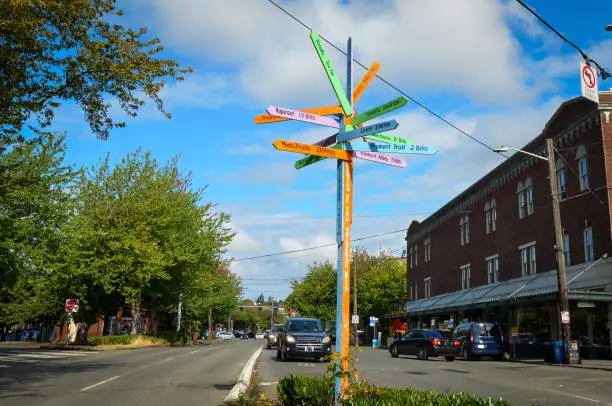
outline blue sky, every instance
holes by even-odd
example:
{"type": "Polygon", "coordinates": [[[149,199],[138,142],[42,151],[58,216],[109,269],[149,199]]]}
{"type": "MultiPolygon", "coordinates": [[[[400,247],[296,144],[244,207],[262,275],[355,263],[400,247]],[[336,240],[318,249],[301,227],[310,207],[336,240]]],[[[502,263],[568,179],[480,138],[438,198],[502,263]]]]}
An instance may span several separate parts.
{"type": "MultiPolygon", "coordinates": [[[[161,92],[173,119],[167,120],[149,103],[137,119],[129,119],[127,128],[114,130],[108,142],[97,140],[84,123],[82,113],[72,105],[65,105],[56,118],[54,129],[68,132],[68,162],[90,166],[109,152],[113,162],[140,146],[164,162],[179,154],[181,167],[193,172],[196,187],[209,186],[204,197],[232,216],[231,226],[237,235],[227,254],[237,259],[322,245],[335,242],[335,164],[329,159],[297,171],[292,166],[301,155],[274,150],[272,141],[281,139],[311,143],[332,134],[332,129],[299,122],[256,125],[252,119],[272,104],[293,109],[338,104],[310,41],[308,31],[265,0],[133,0],[118,3],[126,12],[124,25],[146,28],[166,46],[163,54],[195,69],[182,83],[171,83],[161,92]]],[[[578,53],[547,30],[514,1],[486,0],[456,1],[382,0],[378,1],[278,0],[282,6],[344,50],[348,36],[352,36],[356,58],[369,67],[375,60],[381,64],[380,75],[453,123],[489,145],[521,146],[537,135],[562,101],[580,94],[578,53]]],[[[409,102],[406,107],[377,120],[397,119],[400,125],[392,134],[436,147],[440,152],[434,157],[404,155],[408,165],[404,169],[358,160],[355,165],[353,238],[405,229],[413,219],[421,220],[501,162],[501,158],[409,102]]],[[[571,1],[531,0],[527,3],[603,66],[612,68],[612,33],[603,30],[612,21],[612,3],[591,0],[571,1]]],[[[233,263],[232,269],[243,278],[245,297],[255,298],[261,293],[281,299],[289,294],[290,279],[303,277],[312,262],[336,259],[335,247],[233,263]]],[[[375,79],[358,102],[357,109],[363,111],[400,96],[396,91],[375,79]]],[[[374,254],[381,248],[400,255],[404,245],[402,232],[356,242],[374,254]]],[[[326,45],[327,52],[340,76],[345,76],[346,62],[342,55],[326,45]]],[[[355,83],[366,71],[355,66],[355,83]]],[[[612,79],[599,84],[602,91],[612,87],[612,79]]]]}

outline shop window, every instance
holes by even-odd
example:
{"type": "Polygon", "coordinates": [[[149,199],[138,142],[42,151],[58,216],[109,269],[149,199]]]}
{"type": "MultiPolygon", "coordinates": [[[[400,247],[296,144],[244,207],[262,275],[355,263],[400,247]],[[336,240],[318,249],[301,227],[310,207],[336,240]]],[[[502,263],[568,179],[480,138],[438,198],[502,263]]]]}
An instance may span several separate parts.
{"type": "Polygon", "coordinates": [[[469,216],[467,213],[466,213],[461,215],[460,220],[460,240],[462,246],[465,245],[469,244],[470,240],[469,216]]]}
{"type": "Polygon", "coordinates": [[[431,259],[431,241],[429,236],[425,238],[424,243],[424,255],[425,259],[424,260],[425,262],[429,262],[431,259]]]}
{"type": "Polygon", "coordinates": [[[461,275],[461,289],[469,289],[471,286],[471,266],[472,265],[468,264],[460,267],[461,275]]]}
{"type": "Polygon", "coordinates": [[[492,256],[485,258],[487,268],[488,282],[490,284],[499,282],[499,255],[497,254],[492,256]]]}
{"type": "Polygon", "coordinates": [[[585,262],[594,260],[594,251],[593,240],[592,229],[591,227],[587,227],[584,231],[584,244],[585,258],[585,262]]]}
{"type": "Polygon", "coordinates": [[[426,277],[428,278],[424,278],[424,298],[429,298],[431,294],[431,277],[426,277]]]}
{"type": "Polygon", "coordinates": [[[485,219],[486,233],[488,234],[496,231],[496,202],[494,198],[485,203],[485,219]]]}
{"type": "Polygon", "coordinates": [[[518,247],[519,249],[521,261],[521,271],[523,276],[527,275],[531,275],[536,273],[537,266],[536,259],[536,245],[535,241],[518,247]]]}
{"type": "Polygon", "coordinates": [[[580,184],[580,191],[583,191],[589,189],[588,164],[586,150],[583,145],[577,148],[576,159],[578,167],[578,171],[580,184]]]}
{"type": "Polygon", "coordinates": [[[571,265],[570,254],[570,239],[569,234],[564,234],[563,239],[563,245],[565,262],[566,266],[570,266],[571,265]]]}
{"type": "Polygon", "coordinates": [[[567,197],[566,188],[565,169],[564,171],[565,165],[563,159],[558,159],[556,163],[557,182],[559,197],[560,201],[567,197]]]}

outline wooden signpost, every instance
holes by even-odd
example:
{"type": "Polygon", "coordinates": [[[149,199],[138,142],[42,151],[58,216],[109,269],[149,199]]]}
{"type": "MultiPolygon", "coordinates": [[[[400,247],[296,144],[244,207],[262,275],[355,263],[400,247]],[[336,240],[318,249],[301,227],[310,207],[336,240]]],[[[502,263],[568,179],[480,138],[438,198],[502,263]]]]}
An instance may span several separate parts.
{"type": "MultiPolygon", "coordinates": [[[[321,39],[316,32],[312,31],[309,35],[340,105],[298,110],[270,106],[267,114],[255,116],[255,123],[262,124],[290,120],[295,120],[337,128],[338,132],[318,142],[314,145],[291,141],[279,140],[274,141],[273,146],[279,150],[304,154],[308,155],[295,162],[295,168],[299,169],[327,158],[337,159],[337,197],[336,236],[338,247],[337,273],[336,350],[341,356],[337,366],[338,372],[347,372],[349,356],[349,315],[351,244],[351,226],[353,218],[353,158],[361,159],[397,167],[406,167],[406,161],[385,153],[433,155],[438,151],[433,147],[413,144],[409,139],[385,134],[384,131],[394,130],[400,124],[394,119],[364,126],[363,123],[405,106],[408,99],[402,96],[361,114],[356,113],[354,106],[380,69],[380,65],[375,61],[354,90],[352,83],[352,39],[348,38],[347,55],[347,83],[345,92],[323,46],[321,39]],[[327,115],[341,115],[339,121],[327,115]],[[356,140],[367,138],[368,142],[356,140]]],[[[348,382],[346,377],[337,377],[335,384],[335,402],[337,405],[347,389],[348,382]]]]}

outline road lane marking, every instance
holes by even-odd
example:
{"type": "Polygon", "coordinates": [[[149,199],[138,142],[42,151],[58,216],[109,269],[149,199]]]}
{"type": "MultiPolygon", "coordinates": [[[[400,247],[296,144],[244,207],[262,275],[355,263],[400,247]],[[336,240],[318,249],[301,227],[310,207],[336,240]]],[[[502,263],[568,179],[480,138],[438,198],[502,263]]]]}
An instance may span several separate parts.
{"type": "Polygon", "coordinates": [[[28,359],[12,357],[3,356],[5,357],[0,357],[0,361],[5,362],[25,363],[37,363],[35,362],[37,361],[28,359]]]}
{"type": "Polygon", "coordinates": [[[114,380],[120,377],[121,376],[114,376],[114,377],[107,379],[81,389],[81,392],[83,392],[96,387],[104,384],[114,380]]]}
{"type": "Polygon", "coordinates": [[[9,368],[12,366],[0,364],[0,368],[9,368]]]}
{"type": "Polygon", "coordinates": [[[600,401],[598,400],[585,397],[577,395],[570,394],[573,396],[576,398],[577,398],[590,401],[596,403],[600,403],[600,401]]]}
{"type": "Polygon", "coordinates": [[[193,350],[195,351],[191,351],[190,354],[194,354],[200,351],[198,350],[193,350]]]}
{"type": "Polygon", "coordinates": [[[14,354],[18,357],[30,358],[45,359],[55,359],[64,358],[60,355],[48,355],[44,354],[26,353],[17,353],[19,354],[14,354]]]}

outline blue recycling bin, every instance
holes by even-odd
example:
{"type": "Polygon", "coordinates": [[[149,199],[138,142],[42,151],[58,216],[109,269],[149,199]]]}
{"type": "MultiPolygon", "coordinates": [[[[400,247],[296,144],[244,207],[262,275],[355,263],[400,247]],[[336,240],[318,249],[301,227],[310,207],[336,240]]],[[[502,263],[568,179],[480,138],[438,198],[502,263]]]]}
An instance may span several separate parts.
{"type": "Polygon", "coordinates": [[[553,353],[553,363],[556,364],[562,364],[564,360],[564,342],[562,341],[554,341],[553,343],[552,341],[553,353]]]}

